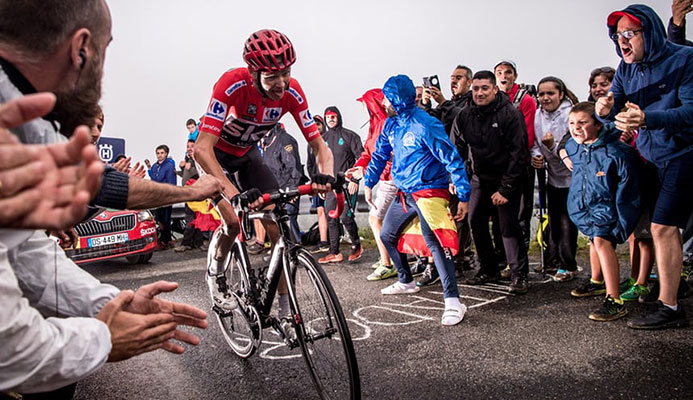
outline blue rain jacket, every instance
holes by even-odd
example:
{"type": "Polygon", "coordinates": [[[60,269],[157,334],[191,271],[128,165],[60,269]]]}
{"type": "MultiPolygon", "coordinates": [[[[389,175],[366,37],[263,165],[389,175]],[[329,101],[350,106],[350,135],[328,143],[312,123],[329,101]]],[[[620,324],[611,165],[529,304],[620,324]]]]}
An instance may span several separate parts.
{"type": "Polygon", "coordinates": [[[411,79],[405,75],[399,75],[389,78],[383,88],[383,93],[398,114],[388,118],[378,139],[371,159],[366,170],[364,182],[366,186],[373,188],[378,181],[381,173],[392,155],[392,166],[391,173],[394,184],[406,194],[426,189],[447,189],[450,181],[455,185],[460,202],[468,202],[470,194],[470,187],[464,164],[456,149],[452,144],[441,122],[430,116],[415,105],[416,91],[411,79]]]}
{"type": "Polygon", "coordinates": [[[594,143],[578,145],[571,137],[566,144],[566,150],[574,163],[567,205],[570,218],[581,232],[590,238],[599,237],[610,240],[614,243],[623,243],[633,231],[641,215],[640,192],[638,181],[640,161],[632,148],[619,140],[620,132],[611,123],[600,130],[598,139],[594,143]]]}
{"type": "MultiPolygon", "coordinates": [[[[637,104],[646,114],[646,128],[641,128],[636,143],[638,149],[642,156],[659,167],[663,167],[667,161],[693,150],[693,48],[676,45],[668,41],[663,23],[654,10],[644,5],[631,5],[622,11],[638,18],[642,24],[645,51],[643,61],[627,65],[623,60],[618,66],[611,89],[614,95],[615,104],[611,112],[603,121],[614,120],[615,115],[622,109],[627,101],[637,104]]],[[[609,35],[616,33],[616,25],[609,27],[609,35]]],[[[616,53],[622,57],[620,48],[616,40],[616,53]]]]}

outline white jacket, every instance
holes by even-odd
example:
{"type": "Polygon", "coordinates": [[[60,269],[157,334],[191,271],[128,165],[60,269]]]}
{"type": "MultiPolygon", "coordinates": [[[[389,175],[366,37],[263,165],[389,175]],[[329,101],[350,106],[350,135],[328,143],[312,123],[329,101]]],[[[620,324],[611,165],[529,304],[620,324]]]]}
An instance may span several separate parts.
{"type": "MultiPolygon", "coordinates": [[[[53,390],[75,382],[91,374],[106,362],[111,349],[110,333],[106,325],[94,317],[109,300],[116,296],[119,290],[111,285],[103,284],[73,263],[59,246],[42,231],[0,229],[0,391],[14,390],[25,393],[43,392],[53,390]]],[[[25,143],[55,143],[60,137],[54,124],[38,118],[12,131],[25,143]]],[[[5,102],[22,95],[0,67],[0,102],[5,102]]]]}
{"type": "Polygon", "coordinates": [[[570,135],[568,120],[569,114],[572,104],[568,99],[564,99],[557,110],[549,113],[540,108],[537,109],[534,120],[535,136],[534,144],[531,150],[531,156],[543,155],[547,166],[548,183],[552,186],[558,188],[568,188],[570,185],[572,173],[561,161],[558,151],[558,144],[565,135],[570,135]],[[548,148],[540,142],[547,132],[551,132],[556,142],[552,148],[548,148]]]}

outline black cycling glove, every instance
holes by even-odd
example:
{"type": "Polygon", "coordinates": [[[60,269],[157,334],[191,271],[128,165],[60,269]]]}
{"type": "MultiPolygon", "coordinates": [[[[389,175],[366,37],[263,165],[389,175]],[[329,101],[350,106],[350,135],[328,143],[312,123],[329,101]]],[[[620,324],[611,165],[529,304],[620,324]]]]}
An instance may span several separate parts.
{"type": "Polygon", "coordinates": [[[250,204],[262,197],[262,192],[256,188],[252,188],[252,189],[246,191],[242,193],[241,193],[240,197],[249,204],[250,204]]]}
{"type": "Polygon", "coordinates": [[[317,184],[319,185],[334,184],[335,180],[332,176],[324,174],[316,174],[315,176],[314,174],[312,181],[317,184]]]}

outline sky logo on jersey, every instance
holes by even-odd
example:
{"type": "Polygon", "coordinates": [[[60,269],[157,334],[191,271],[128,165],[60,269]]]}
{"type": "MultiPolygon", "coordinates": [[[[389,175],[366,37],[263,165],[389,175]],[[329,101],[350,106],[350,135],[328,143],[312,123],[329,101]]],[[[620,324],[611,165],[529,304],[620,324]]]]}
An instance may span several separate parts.
{"type": "Polygon", "coordinates": [[[242,87],[246,86],[248,82],[244,81],[239,81],[230,86],[225,92],[226,95],[229,96],[242,87]]]}
{"type": "Polygon", "coordinates": [[[269,107],[264,109],[263,117],[262,122],[275,122],[279,120],[281,116],[282,107],[269,107]]]}
{"type": "Polygon", "coordinates": [[[297,100],[298,104],[302,104],[304,103],[304,99],[303,98],[298,91],[293,88],[289,87],[288,90],[289,93],[297,100]]]}
{"type": "Polygon", "coordinates": [[[206,115],[206,116],[223,122],[226,116],[227,110],[227,105],[214,98],[211,99],[206,115]]]}
{"type": "Polygon", "coordinates": [[[307,128],[309,127],[315,123],[309,110],[307,109],[299,113],[301,121],[303,128],[307,128]]]}

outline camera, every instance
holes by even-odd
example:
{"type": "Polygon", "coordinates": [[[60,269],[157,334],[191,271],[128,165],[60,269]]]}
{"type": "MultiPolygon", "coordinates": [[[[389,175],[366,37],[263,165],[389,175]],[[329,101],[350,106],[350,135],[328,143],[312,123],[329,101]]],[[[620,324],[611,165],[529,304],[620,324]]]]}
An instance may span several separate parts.
{"type": "Polygon", "coordinates": [[[440,90],[440,86],[438,77],[437,75],[433,75],[429,77],[423,77],[423,86],[427,88],[434,87],[435,87],[440,90]]]}

